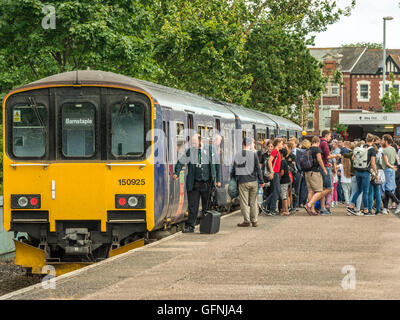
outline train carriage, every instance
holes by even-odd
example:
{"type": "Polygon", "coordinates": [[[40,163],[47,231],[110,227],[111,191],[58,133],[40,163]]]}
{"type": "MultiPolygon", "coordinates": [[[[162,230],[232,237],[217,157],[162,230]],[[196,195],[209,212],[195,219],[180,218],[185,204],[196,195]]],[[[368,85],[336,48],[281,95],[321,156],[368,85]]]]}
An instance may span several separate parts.
{"type": "Polygon", "coordinates": [[[235,105],[223,103],[178,90],[108,72],[86,70],[68,72],[41,79],[10,92],[3,101],[3,114],[4,228],[18,234],[23,231],[27,236],[16,240],[16,263],[36,273],[41,273],[44,265],[55,265],[58,274],[104,259],[142,245],[151,232],[182,223],[186,219],[187,203],[184,185],[185,172],[177,182],[172,179],[173,165],[188,145],[190,136],[195,132],[200,133],[204,141],[212,141],[218,131],[222,137],[220,147],[224,187],[227,187],[233,153],[240,148],[241,134],[237,135],[238,130],[259,140],[277,135],[281,122],[295,133],[301,132],[301,128],[287,120],[283,120],[235,105]]]}

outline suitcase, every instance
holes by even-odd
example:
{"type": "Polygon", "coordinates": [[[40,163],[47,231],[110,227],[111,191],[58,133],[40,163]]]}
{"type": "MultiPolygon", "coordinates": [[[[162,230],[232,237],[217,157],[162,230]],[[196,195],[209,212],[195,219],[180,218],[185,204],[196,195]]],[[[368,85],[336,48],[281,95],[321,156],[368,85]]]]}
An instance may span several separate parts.
{"type": "Polygon", "coordinates": [[[205,216],[200,220],[200,233],[203,234],[213,234],[218,232],[220,227],[220,223],[221,213],[213,210],[209,210],[205,212],[205,216]]]}

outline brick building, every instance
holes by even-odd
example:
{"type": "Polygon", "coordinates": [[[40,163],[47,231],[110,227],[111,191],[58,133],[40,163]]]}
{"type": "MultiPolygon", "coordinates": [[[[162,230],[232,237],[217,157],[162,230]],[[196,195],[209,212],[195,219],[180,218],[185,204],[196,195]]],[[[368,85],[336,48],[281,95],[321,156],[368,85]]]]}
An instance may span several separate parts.
{"type": "MultiPolygon", "coordinates": [[[[323,72],[329,79],[324,93],[314,104],[314,108],[310,108],[313,112],[308,114],[303,124],[305,129],[309,135],[319,135],[324,129],[332,129],[338,121],[348,125],[349,139],[364,137],[368,131],[380,135],[389,133],[395,136],[400,136],[400,103],[396,105],[394,113],[383,113],[380,100],[383,96],[382,87],[382,49],[370,49],[357,47],[355,48],[310,48],[311,54],[324,64],[323,72]],[[338,85],[334,80],[335,71],[340,71],[343,77],[343,85],[338,85]]],[[[393,87],[399,90],[400,82],[400,50],[386,49],[386,58],[387,73],[386,82],[386,91],[393,87]],[[389,73],[393,73],[396,80],[392,83],[389,77],[389,73]]]]}

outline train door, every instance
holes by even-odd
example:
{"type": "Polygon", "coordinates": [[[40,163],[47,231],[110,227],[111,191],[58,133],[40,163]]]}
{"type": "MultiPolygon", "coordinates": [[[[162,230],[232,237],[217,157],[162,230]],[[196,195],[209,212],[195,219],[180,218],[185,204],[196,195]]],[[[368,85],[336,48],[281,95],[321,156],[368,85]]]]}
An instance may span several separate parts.
{"type": "Polygon", "coordinates": [[[164,163],[164,179],[166,182],[164,187],[165,189],[163,193],[164,198],[166,199],[163,215],[170,216],[171,212],[170,213],[170,208],[173,202],[174,196],[174,191],[172,175],[173,171],[173,167],[170,160],[171,155],[170,152],[170,131],[169,110],[165,109],[163,111],[163,119],[162,128],[164,136],[163,145],[163,151],[164,155],[163,159],[164,163]]]}
{"type": "MultiPolygon", "coordinates": [[[[187,140],[188,133],[187,128],[187,117],[186,113],[180,111],[170,110],[170,128],[169,132],[170,136],[170,162],[169,166],[170,170],[170,176],[172,176],[177,161],[181,158],[189,144],[187,140]]],[[[171,179],[170,206],[170,215],[175,223],[183,218],[187,205],[187,201],[185,193],[185,181],[187,166],[185,165],[181,171],[177,181],[171,179]]]]}

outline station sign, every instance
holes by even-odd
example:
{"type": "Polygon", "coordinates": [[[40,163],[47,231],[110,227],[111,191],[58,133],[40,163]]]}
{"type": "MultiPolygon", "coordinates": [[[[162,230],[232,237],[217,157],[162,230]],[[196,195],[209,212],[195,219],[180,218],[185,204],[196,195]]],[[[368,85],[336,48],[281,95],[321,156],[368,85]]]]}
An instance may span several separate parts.
{"type": "Polygon", "coordinates": [[[365,124],[372,125],[376,124],[377,125],[381,124],[382,125],[389,124],[391,125],[396,124],[400,124],[400,113],[364,113],[359,112],[355,113],[339,113],[339,123],[343,124],[352,125],[356,125],[365,124]]]}

